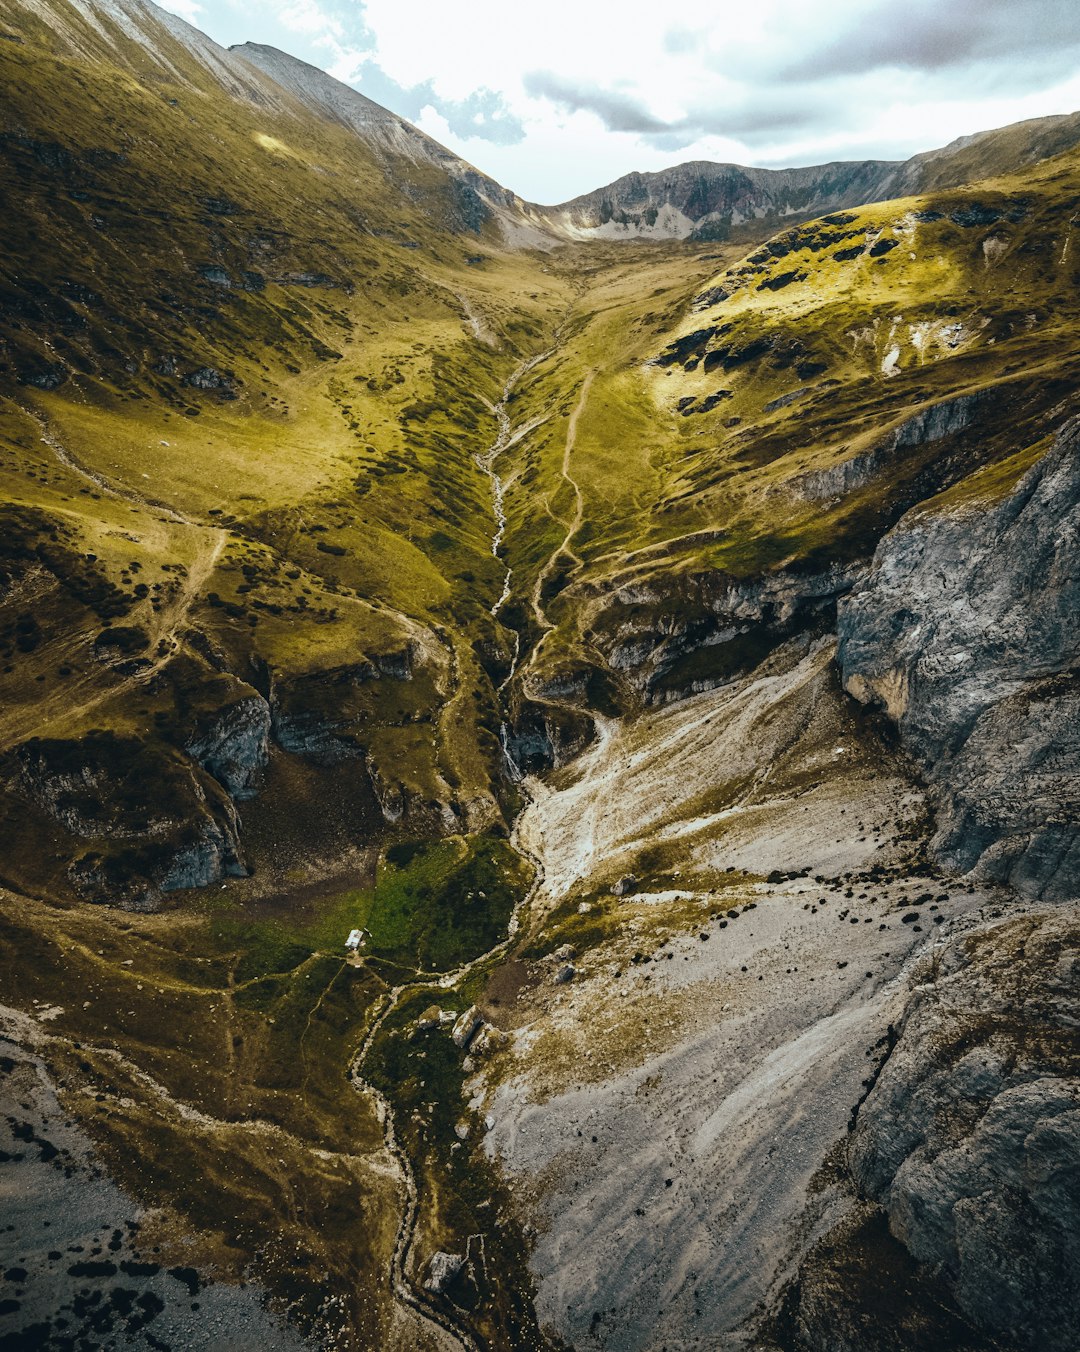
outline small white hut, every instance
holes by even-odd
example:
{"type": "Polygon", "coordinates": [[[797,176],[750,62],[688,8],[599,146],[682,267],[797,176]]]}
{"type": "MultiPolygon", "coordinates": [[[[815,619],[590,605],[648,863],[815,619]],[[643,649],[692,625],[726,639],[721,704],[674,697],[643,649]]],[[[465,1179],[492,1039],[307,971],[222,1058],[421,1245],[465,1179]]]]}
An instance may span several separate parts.
{"type": "Polygon", "coordinates": [[[348,952],[355,953],[361,948],[369,937],[369,932],[365,929],[354,928],[349,933],[345,942],[345,947],[348,952]]]}

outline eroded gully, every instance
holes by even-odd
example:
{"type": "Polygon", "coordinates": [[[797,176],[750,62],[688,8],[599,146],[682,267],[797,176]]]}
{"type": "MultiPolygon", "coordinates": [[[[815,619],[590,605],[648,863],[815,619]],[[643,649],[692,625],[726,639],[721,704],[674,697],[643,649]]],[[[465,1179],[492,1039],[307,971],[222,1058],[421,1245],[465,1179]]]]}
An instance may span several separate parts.
{"type": "MultiPolygon", "coordinates": [[[[440,1342],[475,1352],[481,1352],[481,1345],[469,1330],[449,1310],[411,1280],[408,1265],[419,1221],[419,1194],[413,1165],[398,1137],[393,1107],[386,1095],[364,1076],[365,1063],[378,1035],[404,995],[418,987],[432,985],[431,978],[418,979],[393,987],[382,997],[371,1024],[351,1065],[350,1080],[356,1091],[374,1101],[383,1132],[385,1146],[400,1171],[405,1194],[391,1260],[391,1282],[394,1299],[425,1321],[440,1342]]],[[[497,423],[497,436],[488,449],[473,457],[490,482],[494,525],[490,553],[499,560],[507,523],[504,504],[505,484],[495,465],[503,454],[541,420],[514,429],[507,406],[522,378],[557,350],[561,331],[557,329],[553,346],[521,362],[509,376],[498,400],[491,408],[497,423]]],[[[499,957],[508,950],[520,926],[520,918],[544,883],[543,861],[520,836],[521,812],[512,827],[511,844],[534,866],[532,885],[515,905],[507,926],[507,937],[491,949],[439,978],[436,984],[445,990],[456,987],[481,965],[499,957]]],[[[490,610],[495,618],[511,594],[513,569],[507,563],[501,594],[490,610]]],[[[502,739],[508,774],[529,795],[527,783],[507,750],[505,734],[502,739]]],[[[506,688],[517,670],[519,651],[517,643],[510,671],[499,690],[506,688]]]]}

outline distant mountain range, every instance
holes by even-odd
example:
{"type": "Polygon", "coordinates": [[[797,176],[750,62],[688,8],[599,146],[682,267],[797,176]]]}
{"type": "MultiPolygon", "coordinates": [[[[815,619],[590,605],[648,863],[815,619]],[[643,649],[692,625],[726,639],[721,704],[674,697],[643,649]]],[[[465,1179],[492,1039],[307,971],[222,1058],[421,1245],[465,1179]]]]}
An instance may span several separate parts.
{"type": "Polygon", "coordinates": [[[2,0],[0,17],[14,30],[24,23],[24,11],[35,13],[51,28],[56,47],[78,56],[107,60],[137,73],[182,80],[192,57],[203,70],[191,81],[197,85],[208,75],[235,99],[284,111],[298,103],[321,119],[347,127],[389,167],[412,164],[400,174],[414,199],[455,232],[479,232],[492,220],[510,245],[545,247],[565,239],[724,239],[762,236],[762,226],[809,219],[823,213],[954,186],[1008,172],[1070,148],[1080,140],[1080,112],[1036,119],[959,138],[943,148],[919,153],[906,161],[836,161],[821,165],[774,169],[693,160],[655,173],[634,173],[556,206],[530,203],[465,161],[401,117],[314,66],[273,47],[251,42],[224,49],[186,21],[146,0],[110,0],[109,4],[73,4],[66,18],[44,0],[2,0]],[[438,171],[436,180],[415,173],[420,168],[438,171]]]}
{"type": "Polygon", "coordinates": [[[722,239],[760,234],[762,225],[809,219],[824,213],[958,185],[1014,170],[1072,147],[1080,140],[1080,112],[1036,119],[959,138],[944,147],[920,153],[905,161],[863,160],[781,169],[769,169],[695,160],[656,173],[632,173],[554,207],[530,203],[478,170],[402,118],[324,72],[271,46],[248,43],[229,48],[228,56],[253,66],[319,116],[341,122],[384,156],[432,166],[448,176],[456,188],[452,218],[457,228],[479,230],[490,217],[497,219],[510,243],[543,244],[555,239],[722,239]]]}
{"type": "Polygon", "coordinates": [[[433,166],[449,176],[456,188],[455,224],[460,228],[478,230],[494,216],[511,243],[544,244],[551,239],[719,239],[760,234],[762,224],[804,220],[828,212],[954,186],[1016,169],[1072,147],[1080,140],[1080,112],[1036,119],[964,137],[904,161],[836,161],[814,166],[772,169],[694,160],[654,173],[633,172],[591,192],[552,207],[530,203],[482,173],[405,120],[328,74],[275,48],[251,43],[230,47],[228,55],[251,64],[317,114],[341,122],[382,154],[433,166]]]}
{"type": "Polygon", "coordinates": [[[671,238],[726,239],[742,227],[760,230],[760,223],[807,219],[824,213],[945,188],[1008,172],[1073,147],[1080,139],[1080,113],[1031,120],[961,138],[940,149],[923,152],[906,161],[850,161],[775,170],[694,160],[657,173],[631,173],[602,188],[543,211],[544,218],[559,231],[579,238],[671,238]]]}

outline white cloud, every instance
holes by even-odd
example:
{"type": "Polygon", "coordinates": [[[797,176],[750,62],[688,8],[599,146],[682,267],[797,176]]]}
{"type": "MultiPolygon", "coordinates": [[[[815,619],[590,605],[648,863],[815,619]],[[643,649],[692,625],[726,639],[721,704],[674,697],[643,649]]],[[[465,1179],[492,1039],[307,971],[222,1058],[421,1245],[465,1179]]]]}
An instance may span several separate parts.
{"type": "Polygon", "coordinates": [[[340,38],[344,33],[344,26],[341,20],[323,10],[316,0],[289,0],[283,5],[276,5],[277,16],[282,24],[291,30],[309,37],[320,38],[340,38]]]}
{"type": "Polygon", "coordinates": [[[252,40],[276,41],[264,34],[268,23],[284,46],[416,121],[428,132],[524,196],[543,201],[562,200],[636,168],[652,169],[694,158],[777,165],[845,158],[900,158],[971,132],[1026,117],[1073,110],[1080,102],[1080,8],[1060,0],[867,0],[721,0],[678,14],[652,0],[544,0],[544,4],[512,7],[499,0],[263,0],[200,0],[206,9],[245,13],[252,40]]]}
{"type": "Polygon", "coordinates": [[[177,15],[192,24],[198,25],[203,12],[203,6],[195,0],[159,0],[162,8],[177,15]]]}

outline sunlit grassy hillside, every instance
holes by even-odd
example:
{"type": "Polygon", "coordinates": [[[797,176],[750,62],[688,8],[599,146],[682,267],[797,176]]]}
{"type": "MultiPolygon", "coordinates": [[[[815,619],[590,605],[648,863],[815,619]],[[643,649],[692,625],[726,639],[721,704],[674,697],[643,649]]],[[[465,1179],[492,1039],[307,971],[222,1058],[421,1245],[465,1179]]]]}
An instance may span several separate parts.
{"type": "MultiPolygon", "coordinates": [[[[181,44],[161,35],[170,70],[152,69],[140,48],[118,42],[123,62],[91,30],[77,52],[17,6],[8,18],[23,40],[3,43],[5,243],[1,353],[5,573],[0,737],[9,749],[46,737],[50,763],[72,760],[72,741],[97,728],[141,741],[144,770],[177,780],[179,798],[213,795],[213,785],[181,783],[189,774],[174,756],[252,690],[271,700],[280,720],[307,718],[306,739],[351,760],[355,821],[334,844],[363,842],[380,805],[429,830],[478,826],[499,818],[498,726],[488,668],[509,645],[488,616],[504,576],[490,549],[494,527],[489,481],[474,461],[498,432],[492,408],[512,367],[548,341],[567,286],[501,246],[496,226],[462,234],[449,180],[431,165],[387,162],[346,127],[317,118],[277,88],[272,97],[235,98],[181,44]]],[[[116,869],[154,878],[153,848],[117,846],[104,831],[58,848],[6,851],[6,878],[26,888],[69,889],[71,855],[124,853],[116,869]]],[[[295,798],[297,767],[278,769],[249,815],[295,798]]],[[[105,742],[98,741],[92,773],[120,774],[105,742]]],[[[41,809],[17,796],[8,819],[41,809]]],[[[280,871],[295,839],[267,860],[280,871]]],[[[50,839],[56,828],[47,812],[37,829],[50,839]]],[[[273,84],[251,69],[256,94],[273,84]]]]}
{"type": "MultiPolygon", "coordinates": [[[[634,272],[613,262],[590,292],[562,352],[535,373],[536,408],[561,404],[524,443],[511,502],[518,514],[511,535],[525,607],[531,595],[535,636],[554,623],[535,667],[564,672],[582,662],[604,667],[615,641],[634,631],[656,638],[669,616],[684,617],[700,602],[700,586],[751,586],[783,574],[821,575],[869,558],[879,538],[909,507],[940,492],[1004,492],[1067,416],[1080,369],[1076,353],[1077,206],[1080,201],[1080,170],[1075,150],[1019,174],[960,189],[847,212],[789,230],[723,266],[703,286],[661,294],[646,314],[634,272]]],[[[715,650],[717,674],[731,656],[723,645],[715,650]]],[[[709,678],[698,656],[693,679],[709,678]]]]}
{"type": "MultiPolygon", "coordinates": [[[[749,668],[795,628],[826,625],[829,605],[902,513],[1004,492],[1069,413],[1080,365],[1075,342],[1080,163],[1074,152],[993,181],[829,216],[752,245],[613,243],[511,249],[493,219],[469,220],[458,183],[435,164],[375,149],[343,123],[321,117],[238,57],[220,70],[162,26],[152,54],[111,21],[96,29],[66,0],[30,8],[0,0],[0,192],[0,924],[5,1000],[29,1019],[72,1115],[94,1136],[115,1176],[161,1214],[162,1245],[233,1280],[253,1272],[311,1328],[331,1327],[343,1346],[413,1346],[389,1277],[404,1212],[404,1158],[416,1174],[419,1218],[404,1266],[417,1290],[428,1254],[484,1239],[489,1268],[461,1318],[495,1346],[539,1346],[521,1235],[463,1106],[464,1060],[446,1033],[423,1039],[416,1020],[435,1005],[456,1017],[496,979],[511,986],[538,955],[607,941],[637,903],[614,901],[606,873],[488,960],[533,881],[533,865],[505,839],[520,800],[501,742],[539,769],[585,745],[596,715],[629,714],[749,668]],[[361,1052],[365,1077],[395,1111],[401,1156],[390,1151],[371,1094],[354,1092],[361,1052]],[[492,482],[478,460],[496,446],[507,520],[498,558],[492,482]],[[346,960],[344,935],[369,930],[362,959],[346,960]]],[[[626,854],[641,875],[676,887],[679,845],[626,854]]],[[[739,786],[709,766],[692,811],[720,818],[739,786]]],[[[648,750],[653,714],[632,725],[648,750]]]]}

